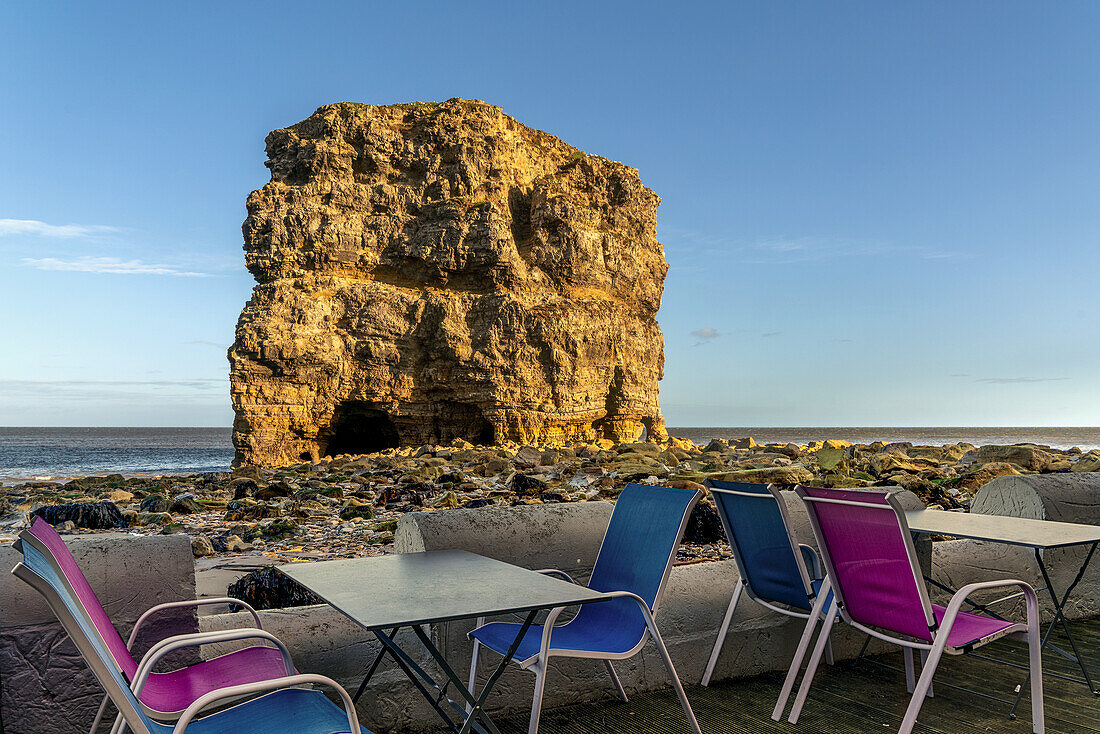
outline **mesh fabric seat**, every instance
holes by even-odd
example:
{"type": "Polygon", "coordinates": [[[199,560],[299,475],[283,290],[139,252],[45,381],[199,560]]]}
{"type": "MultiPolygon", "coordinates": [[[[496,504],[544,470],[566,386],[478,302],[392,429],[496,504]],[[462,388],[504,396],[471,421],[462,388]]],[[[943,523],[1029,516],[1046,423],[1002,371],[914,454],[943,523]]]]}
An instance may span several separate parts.
{"type": "MultiPolygon", "coordinates": [[[[542,627],[529,627],[512,658],[522,667],[535,673],[536,681],[529,732],[537,732],[546,669],[551,655],[604,659],[621,697],[626,696],[609,661],[631,657],[652,637],[659,649],[693,729],[698,732],[698,726],[653,620],[689,515],[701,494],[697,491],[655,486],[630,484],[619,494],[588,585],[593,590],[618,594],[610,600],[582,605],[574,618],[561,626],[553,625],[561,609],[554,609],[542,627]]],[[[483,624],[479,626],[469,634],[475,641],[471,665],[470,690],[474,687],[479,648],[483,646],[505,655],[523,626],[508,621],[483,624]]]]}

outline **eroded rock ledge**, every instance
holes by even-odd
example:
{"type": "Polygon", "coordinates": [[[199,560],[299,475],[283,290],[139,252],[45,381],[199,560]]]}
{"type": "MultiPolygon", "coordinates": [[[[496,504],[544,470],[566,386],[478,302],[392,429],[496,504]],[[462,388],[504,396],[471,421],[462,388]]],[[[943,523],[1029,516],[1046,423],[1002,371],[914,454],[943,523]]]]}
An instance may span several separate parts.
{"type": "Polygon", "coordinates": [[[267,136],[271,182],[249,196],[243,228],[247,265],[259,283],[240,317],[229,354],[237,463],[277,466],[342,453],[364,453],[401,445],[448,442],[458,437],[476,443],[635,439],[645,427],[652,440],[666,437],[657,397],[663,370],[663,339],[656,321],[667,265],[655,232],[658,196],[640,183],[637,170],[581,151],[546,133],[526,127],[487,103],[454,99],[444,103],[379,106],[343,103],[321,107],[307,120],[267,136]]]}

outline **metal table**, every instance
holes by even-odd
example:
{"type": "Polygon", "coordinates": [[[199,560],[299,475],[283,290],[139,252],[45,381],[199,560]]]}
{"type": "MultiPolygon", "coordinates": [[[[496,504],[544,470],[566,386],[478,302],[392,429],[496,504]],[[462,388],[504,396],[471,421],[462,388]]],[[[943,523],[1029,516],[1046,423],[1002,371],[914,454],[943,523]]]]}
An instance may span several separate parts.
{"type": "Polygon", "coordinates": [[[500,734],[483,709],[483,704],[540,610],[600,601],[607,598],[604,594],[517,566],[464,551],[450,550],[284,565],[277,569],[316,594],[352,621],[373,633],[384,647],[371,664],[353,699],[357,701],[388,652],[452,731],[466,734],[472,729],[483,734],[500,734]],[[510,613],[526,613],[525,619],[510,649],[477,696],[469,690],[424,630],[422,625],[510,613]],[[395,642],[397,631],[410,627],[447,678],[442,684],[435,680],[395,642]],[[452,685],[465,701],[453,701],[446,691],[452,685]]]}
{"type": "MultiPolygon", "coordinates": [[[[932,510],[912,510],[905,513],[910,532],[944,535],[1032,548],[1047,591],[1054,606],[1054,618],[1042,637],[1042,648],[1049,648],[1078,665],[1084,675],[1083,679],[1067,678],[1085,684],[1094,695],[1100,696],[1100,691],[1095,687],[1064,614],[1064,606],[1070,595],[1081,580],[1100,543],[1100,526],[1012,517],[932,510]],[[1054,587],[1045,564],[1043,550],[1088,545],[1088,551],[1074,579],[1060,596],[1054,587]],[[1070,653],[1051,643],[1049,639],[1052,631],[1060,625],[1064,631],[1072,649],[1070,653]]],[[[1011,712],[1013,718],[1025,685],[1020,685],[1011,712]]],[[[998,617],[984,604],[972,604],[976,608],[998,617]]],[[[931,583],[947,591],[954,591],[945,585],[930,579],[931,583]]]]}

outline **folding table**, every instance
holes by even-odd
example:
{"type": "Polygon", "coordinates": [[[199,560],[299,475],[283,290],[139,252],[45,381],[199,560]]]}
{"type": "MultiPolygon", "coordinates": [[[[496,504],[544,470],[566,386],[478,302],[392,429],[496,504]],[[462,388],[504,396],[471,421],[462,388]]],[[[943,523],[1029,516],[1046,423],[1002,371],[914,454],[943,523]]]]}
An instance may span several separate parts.
{"type": "MultiPolygon", "coordinates": [[[[1064,606],[1070,595],[1081,580],[1100,543],[1100,526],[1012,517],[933,510],[912,510],[905,513],[910,532],[932,534],[980,540],[1032,548],[1047,591],[1054,606],[1054,616],[1042,639],[1043,648],[1049,648],[1078,665],[1082,671],[1083,679],[1066,678],[1086,685],[1094,695],[1100,696],[1100,691],[1095,687],[1064,614],[1064,606]],[[1088,545],[1088,551],[1075,577],[1060,596],[1054,586],[1044,561],[1044,550],[1088,545]],[[1054,627],[1061,625],[1072,647],[1072,654],[1052,644],[1049,639],[1054,627]]],[[[1012,717],[1025,687],[1021,684],[1012,708],[1012,717]]],[[[931,583],[949,591],[953,591],[937,581],[931,583]]],[[[974,605],[986,612],[998,616],[982,605],[974,605]]]]}
{"type": "Polygon", "coordinates": [[[539,611],[606,600],[606,594],[500,561],[459,550],[449,550],[283,565],[277,569],[320,597],[356,624],[373,633],[384,647],[371,664],[354,698],[358,699],[388,652],[452,731],[466,734],[472,729],[482,734],[500,734],[482,706],[539,611]],[[513,643],[477,697],[446,661],[423,625],[512,613],[527,613],[513,643]],[[412,630],[447,678],[440,684],[396,643],[396,633],[404,627],[412,630]],[[464,700],[460,702],[451,699],[447,692],[452,685],[464,700]]]}

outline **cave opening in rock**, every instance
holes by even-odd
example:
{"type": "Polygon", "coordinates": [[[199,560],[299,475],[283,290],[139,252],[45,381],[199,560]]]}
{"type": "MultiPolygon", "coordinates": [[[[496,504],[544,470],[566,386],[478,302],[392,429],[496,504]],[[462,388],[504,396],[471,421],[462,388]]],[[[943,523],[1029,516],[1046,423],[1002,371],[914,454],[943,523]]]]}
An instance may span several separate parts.
{"type": "Polygon", "coordinates": [[[495,433],[492,425],[485,417],[481,409],[475,405],[451,401],[438,401],[433,419],[433,439],[438,442],[449,442],[456,438],[461,438],[475,444],[493,444],[495,440],[495,433]]]}
{"type": "Polygon", "coordinates": [[[341,454],[365,454],[399,446],[400,442],[399,434],[395,425],[389,414],[369,403],[361,401],[345,401],[337,407],[328,430],[324,432],[322,437],[325,442],[323,456],[335,456],[341,454]]]}

